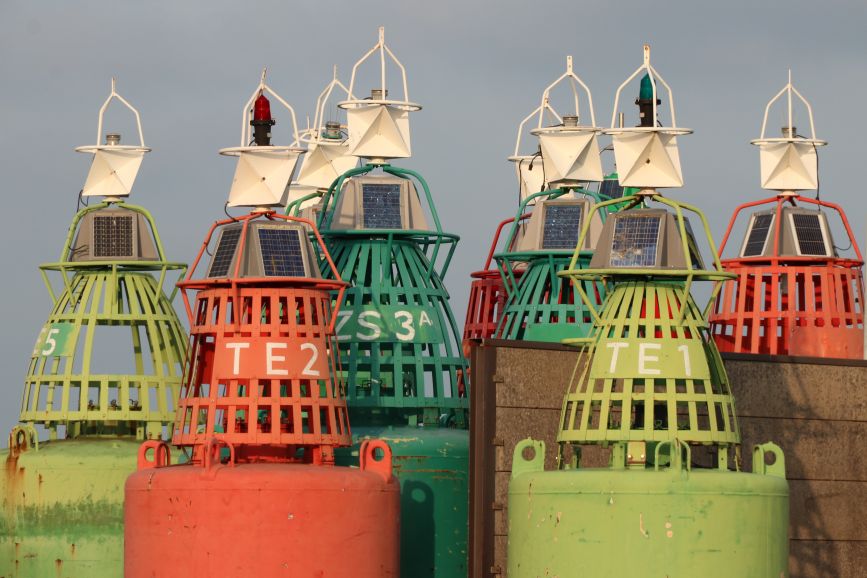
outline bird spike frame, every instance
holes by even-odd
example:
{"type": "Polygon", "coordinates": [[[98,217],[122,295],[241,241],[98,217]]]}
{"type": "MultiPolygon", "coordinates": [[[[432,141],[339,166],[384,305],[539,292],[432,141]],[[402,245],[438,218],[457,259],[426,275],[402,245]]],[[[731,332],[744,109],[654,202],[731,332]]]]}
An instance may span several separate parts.
{"type": "Polygon", "coordinates": [[[231,462],[262,461],[333,463],[333,447],[350,445],[351,437],[333,330],[346,284],[342,280],[312,220],[258,211],[245,216],[221,221],[212,226],[185,280],[179,283],[191,326],[190,353],[180,399],[172,444],[183,447],[193,447],[193,462],[206,461],[218,445],[228,447],[231,462]],[[243,255],[251,221],[258,219],[282,220],[305,225],[316,242],[321,262],[328,264],[332,280],[312,277],[242,277],[240,270],[242,259],[237,258],[232,276],[225,278],[192,279],[217,227],[239,222],[243,225],[236,254],[243,255]],[[188,290],[197,291],[195,309],[191,308],[188,290]],[[285,363],[287,368],[274,369],[272,361],[285,363]],[[243,362],[240,351],[250,352],[243,362]],[[337,293],[332,311],[332,292],[337,293]]]}
{"type": "Polygon", "coordinates": [[[166,296],[162,289],[169,271],[186,271],[186,264],[167,261],[153,217],[144,208],[122,202],[102,202],[79,211],[72,220],[59,262],[40,265],[40,269],[54,307],[41,331],[32,355],[25,381],[20,420],[27,424],[41,424],[48,428],[51,439],[56,439],[58,426],[65,426],[65,437],[88,435],[134,435],[140,439],[162,437],[164,426],[174,421],[174,407],[179,391],[185,354],[185,332],[171,303],[177,290],[166,296]],[[152,231],[158,255],[157,260],[125,260],[71,261],[75,233],[83,216],[111,205],[144,216],[152,231]],[[100,353],[94,345],[95,335],[107,328],[126,328],[131,332],[132,343],[129,373],[111,374],[97,372],[100,353]],[[64,290],[56,294],[48,271],[60,272],[64,290]]]}
{"type": "MultiPolygon", "coordinates": [[[[685,269],[599,269],[579,268],[580,250],[574,253],[569,268],[558,274],[570,280],[593,317],[596,331],[589,337],[569,339],[564,342],[583,346],[563,403],[558,436],[561,467],[568,467],[563,458],[566,446],[615,442],[616,451],[624,452],[629,441],[668,442],[675,440],[688,444],[716,445],[722,448],[739,445],[740,438],[730,386],[720,356],[709,331],[706,315],[724,280],[735,277],[723,270],[704,215],[694,206],[654,195],[652,199],[674,209],[684,255],[690,255],[684,212],[691,212],[700,218],[714,258],[714,270],[696,270],[689,258],[685,269]],[[695,280],[715,281],[710,301],[704,310],[699,308],[689,292],[695,280]],[[600,313],[583,286],[586,281],[607,283],[607,296],[600,313]]],[[[718,451],[717,468],[727,469],[728,452],[718,451]]],[[[593,210],[601,211],[618,200],[599,203],[593,210]]],[[[573,466],[577,467],[581,455],[578,449],[573,455],[573,466]]],[[[589,220],[582,229],[581,240],[588,234],[589,220]]]]}

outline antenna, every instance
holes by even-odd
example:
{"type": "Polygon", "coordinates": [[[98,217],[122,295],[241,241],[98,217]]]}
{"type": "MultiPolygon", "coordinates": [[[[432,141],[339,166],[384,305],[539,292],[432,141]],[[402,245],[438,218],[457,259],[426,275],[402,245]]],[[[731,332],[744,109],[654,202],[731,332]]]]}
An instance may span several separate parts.
{"type": "Polygon", "coordinates": [[[604,132],[612,136],[620,185],[624,187],[636,187],[638,195],[658,195],[655,189],[665,187],[682,187],[683,181],[676,136],[693,133],[691,129],[677,127],[676,122],[673,91],[650,62],[650,46],[645,43],[642,64],[617,88],[610,128],[604,132]],[[617,123],[620,95],[624,88],[642,72],[639,97],[635,102],[639,107],[641,123],[635,127],[625,127],[617,123]],[[668,95],[671,125],[663,127],[657,106],[661,103],[657,90],[657,84],[662,84],[668,95]]]}
{"type": "Polygon", "coordinates": [[[103,196],[108,201],[114,201],[129,195],[139,170],[144,154],[151,151],[144,143],[140,114],[133,106],[116,91],[116,79],[112,77],[110,94],[99,110],[96,145],[75,147],[76,152],[89,153],[93,155],[91,166],[81,194],[88,197],[103,196]],[[100,144],[103,134],[104,114],[111,102],[116,99],[135,115],[139,136],[139,145],[120,145],[121,135],[117,133],[109,133],[105,135],[105,144],[100,144]]]}
{"type": "Polygon", "coordinates": [[[300,141],[294,108],[265,82],[267,70],[263,68],[260,82],[245,105],[242,114],[241,146],[221,149],[219,154],[239,157],[229,197],[228,206],[243,206],[256,207],[266,211],[268,207],[285,205],[289,182],[295,169],[298,157],[307,150],[299,145],[300,141]],[[277,123],[271,116],[270,102],[265,93],[270,95],[289,111],[292,124],[292,145],[271,145],[271,127],[277,123]]]}
{"type": "Polygon", "coordinates": [[[349,155],[369,159],[370,164],[385,164],[387,158],[406,158],[411,156],[411,148],[409,122],[409,113],[421,110],[422,106],[409,100],[406,72],[404,67],[384,42],[384,27],[379,27],[379,41],[353,66],[347,100],[337,103],[340,108],[347,110],[348,136],[349,155]],[[358,67],[376,53],[379,53],[380,69],[379,86],[371,89],[370,97],[361,99],[355,96],[358,67]],[[402,77],[403,100],[389,99],[389,92],[386,82],[386,54],[399,69],[402,77]]]}
{"type": "Polygon", "coordinates": [[[828,145],[827,141],[817,139],[815,129],[811,105],[792,84],[790,69],[787,83],[766,105],[760,137],[750,142],[760,148],[761,187],[766,189],[779,191],[781,196],[794,196],[796,191],[814,189],[818,188],[818,170],[817,147],[828,145]],[[766,137],[768,116],[771,108],[785,93],[787,104],[787,126],[782,127],[782,137],[766,137]],[[810,138],[798,136],[793,117],[793,94],[802,102],[807,110],[811,132],[810,138]]]}
{"type": "Polygon", "coordinates": [[[312,196],[302,204],[300,209],[319,201],[311,194],[317,191],[327,189],[339,176],[357,166],[358,158],[350,154],[347,142],[348,126],[337,121],[326,121],[326,107],[336,88],[342,91],[349,99],[351,95],[350,90],[338,79],[336,66],[334,66],[332,79],[321,92],[317,100],[313,125],[303,132],[300,139],[308,148],[300,166],[297,178],[290,186],[288,201],[292,202],[306,196],[312,196]]]}

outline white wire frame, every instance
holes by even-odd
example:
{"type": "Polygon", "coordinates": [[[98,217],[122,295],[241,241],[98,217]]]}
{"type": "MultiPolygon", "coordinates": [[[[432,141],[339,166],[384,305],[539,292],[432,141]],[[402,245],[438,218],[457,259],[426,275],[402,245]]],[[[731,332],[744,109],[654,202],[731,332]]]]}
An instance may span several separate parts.
{"type": "Polygon", "coordinates": [[[818,146],[827,145],[827,141],[817,139],[814,122],[812,108],[808,100],[796,89],[792,83],[792,78],[791,69],[788,70],[788,82],[774,97],[770,99],[766,106],[763,119],[760,138],[750,142],[753,144],[759,144],[777,142],[790,142],[795,141],[809,143],[818,146]],[[789,128],[793,127],[793,94],[800,100],[807,110],[811,132],[811,138],[807,139],[801,138],[791,134],[787,137],[781,138],[767,138],[765,137],[769,113],[771,108],[785,93],[787,97],[787,119],[789,128]]]}
{"type": "Polygon", "coordinates": [[[622,128],[616,125],[617,116],[619,111],[619,101],[621,93],[626,86],[631,82],[640,74],[644,72],[649,76],[651,83],[653,93],[652,97],[653,117],[653,128],[656,128],[658,123],[657,100],[657,82],[661,83],[668,94],[669,110],[671,121],[670,127],[664,127],[667,129],[677,129],[674,99],[674,95],[672,90],[668,84],[652,65],[650,61],[650,44],[645,44],[643,48],[643,62],[618,88],[615,94],[614,106],[612,116],[610,128],[617,131],[617,132],[635,130],[622,128]]]}
{"type": "Polygon", "coordinates": [[[266,93],[270,95],[284,106],[289,112],[291,117],[293,144],[299,142],[299,134],[295,111],[293,107],[266,83],[267,68],[263,68],[259,84],[245,105],[242,113],[241,148],[246,147],[252,141],[252,127],[250,123],[253,112],[252,109],[254,102],[260,95],[266,93]]]}
{"type": "Polygon", "coordinates": [[[96,144],[93,146],[83,146],[74,148],[76,151],[93,153],[97,150],[106,148],[132,150],[142,150],[148,153],[151,149],[145,145],[140,114],[138,110],[116,91],[116,77],[111,77],[111,90],[110,94],[99,109],[96,144]],[[135,117],[139,139],[139,146],[130,145],[128,146],[122,145],[101,145],[100,141],[103,135],[104,117],[106,111],[111,103],[115,99],[117,100],[133,113],[135,117]]]}

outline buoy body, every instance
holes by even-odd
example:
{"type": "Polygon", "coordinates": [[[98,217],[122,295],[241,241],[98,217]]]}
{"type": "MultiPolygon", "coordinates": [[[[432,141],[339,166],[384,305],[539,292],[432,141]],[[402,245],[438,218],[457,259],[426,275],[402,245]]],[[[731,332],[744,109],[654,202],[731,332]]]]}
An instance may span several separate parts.
{"type": "Polygon", "coordinates": [[[398,577],[400,496],[398,483],[388,471],[386,477],[371,470],[299,464],[253,463],[233,466],[217,464],[209,468],[186,465],[141,470],[129,477],[126,486],[126,523],[136,529],[126,533],[126,578],[165,576],[282,576],[291,577],[352,576],[371,578],[398,577]]]}
{"type": "Polygon", "coordinates": [[[544,458],[527,462],[521,454],[528,444],[522,442],[515,451],[515,473],[509,485],[509,536],[508,575],[513,578],[534,578],[538,576],[590,576],[603,578],[668,576],[672,578],[752,576],[788,576],[788,549],[786,539],[789,509],[787,481],[779,475],[692,469],[686,467],[662,468],[657,471],[597,469],[543,471],[544,458]]]}

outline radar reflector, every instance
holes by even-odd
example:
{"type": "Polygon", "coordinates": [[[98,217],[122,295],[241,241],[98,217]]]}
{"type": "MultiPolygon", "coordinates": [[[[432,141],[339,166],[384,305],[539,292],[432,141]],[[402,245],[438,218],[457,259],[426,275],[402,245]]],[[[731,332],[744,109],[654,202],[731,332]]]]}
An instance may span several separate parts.
{"type": "Polygon", "coordinates": [[[265,82],[266,73],[264,69],[259,84],[245,105],[242,116],[241,146],[221,149],[220,154],[239,158],[229,195],[228,206],[272,207],[285,205],[289,184],[299,157],[306,149],[298,145],[300,141],[294,109],[265,82]],[[271,145],[270,127],[275,124],[270,112],[270,103],[266,94],[278,101],[289,113],[292,125],[293,145],[271,145]],[[254,141],[256,146],[247,146],[254,141]]]}
{"type": "Polygon", "coordinates": [[[676,136],[692,133],[690,129],[676,127],[676,122],[673,93],[670,87],[650,63],[650,46],[644,45],[644,63],[621,84],[616,93],[611,128],[606,131],[612,137],[620,185],[639,189],[637,194],[656,194],[654,189],[666,187],[682,187],[683,179],[676,136]],[[631,127],[617,126],[620,96],[623,89],[643,72],[639,96],[636,102],[640,110],[641,126],[631,127]],[[662,84],[667,91],[669,103],[670,126],[663,126],[656,106],[661,103],[657,95],[657,84],[662,84]]]}
{"type": "Polygon", "coordinates": [[[783,194],[793,195],[795,191],[816,189],[818,185],[818,160],[817,147],[826,145],[827,141],[820,140],[816,138],[811,105],[791,83],[791,71],[789,71],[788,83],[767,103],[765,111],[760,138],[750,142],[760,148],[760,167],[762,188],[779,191],[783,194]],[[772,106],[785,95],[787,103],[787,124],[782,130],[782,136],[774,138],[766,137],[768,115],[772,106]],[[794,125],[793,110],[793,96],[797,97],[803,104],[808,114],[811,133],[809,138],[798,135],[794,125]]]}
{"type": "Polygon", "coordinates": [[[354,65],[350,82],[348,99],[337,104],[341,108],[347,110],[347,124],[350,132],[347,142],[350,155],[369,159],[374,162],[382,162],[386,159],[397,158],[405,158],[411,156],[411,146],[409,122],[409,113],[420,110],[421,106],[409,100],[406,72],[404,67],[384,42],[384,28],[380,27],[378,42],[354,65]],[[375,53],[379,54],[380,68],[379,88],[371,89],[370,98],[361,99],[355,96],[358,67],[375,53]],[[390,99],[386,81],[386,54],[399,69],[402,76],[403,100],[390,99]]]}
{"type": "Polygon", "coordinates": [[[116,80],[112,77],[110,94],[100,109],[99,114],[96,145],[76,147],[75,151],[93,154],[93,158],[81,195],[85,197],[124,197],[129,196],[142,162],[144,154],[152,149],[145,147],[139,112],[132,105],[116,92],[116,80]],[[103,134],[104,113],[115,98],[135,115],[139,136],[140,145],[120,145],[120,134],[110,133],[105,135],[106,144],[99,144],[103,134]]]}

